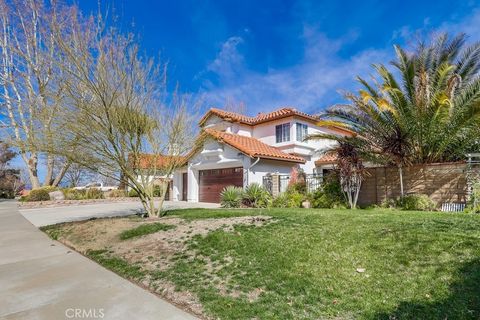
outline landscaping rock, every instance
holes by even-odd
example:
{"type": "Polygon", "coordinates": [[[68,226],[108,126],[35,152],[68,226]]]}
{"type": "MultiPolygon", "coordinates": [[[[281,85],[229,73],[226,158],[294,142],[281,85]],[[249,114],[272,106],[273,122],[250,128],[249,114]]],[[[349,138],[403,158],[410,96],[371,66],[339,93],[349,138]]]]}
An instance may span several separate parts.
{"type": "Polygon", "coordinates": [[[62,191],[52,191],[54,192],[49,192],[50,201],[51,200],[64,200],[64,195],[62,191]]]}

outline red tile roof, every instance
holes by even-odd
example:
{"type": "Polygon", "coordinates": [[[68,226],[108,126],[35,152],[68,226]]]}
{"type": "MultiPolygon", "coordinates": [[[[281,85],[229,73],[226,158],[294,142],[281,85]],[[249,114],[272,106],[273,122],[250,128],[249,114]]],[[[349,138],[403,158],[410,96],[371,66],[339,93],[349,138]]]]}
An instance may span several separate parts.
{"type": "Polygon", "coordinates": [[[273,159],[301,163],[306,163],[304,158],[286,153],[275,147],[266,144],[254,138],[240,135],[223,132],[208,128],[203,131],[208,135],[237,149],[243,153],[251,157],[257,157],[265,159],[273,159]]]}
{"type": "Polygon", "coordinates": [[[336,163],[337,159],[337,154],[333,152],[328,152],[323,155],[317,160],[315,161],[315,165],[317,166],[327,164],[331,164],[336,163]]]}
{"type": "Polygon", "coordinates": [[[307,114],[290,107],[286,107],[267,113],[259,113],[257,116],[253,117],[248,116],[233,112],[215,108],[211,108],[204,116],[200,121],[200,125],[203,125],[207,118],[212,114],[216,115],[224,119],[229,121],[238,122],[249,125],[255,125],[266,122],[287,117],[291,116],[295,116],[300,117],[313,122],[318,122],[319,118],[315,116],[307,114]]]}
{"type": "MultiPolygon", "coordinates": [[[[186,163],[187,157],[181,156],[173,156],[153,154],[142,154],[138,156],[137,163],[134,168],[141,169],[151,169],[155,168],[159,170],[166,167],[170,165],[177,167],[184,165],[186,163]]],[[[130,155],[129,160],[131,164],[134,160],[130,155]]]]}
{"type": "MultiPolygon", "coordinates": [[[[268,113],[260,113],[256,116],[252,117],[237,113],[216,108],[211,108],[202,118],[199,123],[201,127],[212,113],[213,114],[227,121],[236,122],[252,126],[267,122],[292,116],[295,116],[307,121],[317,124],[320,120],[318,116],[314,116],[297,110],[297,109],[289,107],[285,107],[268,113]]],[[[352,134],[349,130],[342,128],[330,126],[326,128],[336,131],[342,134],[348,135],[352,134]]]]}

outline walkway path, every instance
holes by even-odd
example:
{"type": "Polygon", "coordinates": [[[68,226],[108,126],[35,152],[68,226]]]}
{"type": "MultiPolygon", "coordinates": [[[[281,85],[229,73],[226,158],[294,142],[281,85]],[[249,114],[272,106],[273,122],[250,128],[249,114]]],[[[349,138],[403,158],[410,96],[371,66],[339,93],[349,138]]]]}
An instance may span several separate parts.
{"type": "MultiPolygon", "coordinates": [[[[138,201],[130,202],[118,202],[94,204],[57,207],[50,207],[27,209],[20,209],[21,213],[32,223],[36,226],[42,226],[71,221],[84,220],[96,217],[97,218],[115,216],[130,215],[142,211],[142,204],[138,201]]],[[[190,203],[182,201],[166,201],[164,204],[164,210],[170,210],[190,208],[218,208],[220,204],[208,203],[190,203]]]]}
{"type": "Polygon", "coordinates": [[[16,203],[12,201],[0,202],[0,319],[81,319],[162,319],[183,320],[196,318],[126,280],[107,270],[83,256],[70,250],[58,242],[50,240],[46,235],[31,224],[19,213],[16,203]]]}

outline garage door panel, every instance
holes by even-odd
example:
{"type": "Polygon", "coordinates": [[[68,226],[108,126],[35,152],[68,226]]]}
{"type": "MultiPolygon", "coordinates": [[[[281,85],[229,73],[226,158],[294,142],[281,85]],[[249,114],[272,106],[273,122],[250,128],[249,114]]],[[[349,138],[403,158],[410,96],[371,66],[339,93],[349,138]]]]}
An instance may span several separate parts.
{"type": "Polygon", "coordinates": [[[238,167],[236,168],[215,169],[209,170],[201,170],[199,173],[199,200],[202,202],[220,202],[220,194],[222,190],[226,187],[231,185],[241,187],[243,186],[243,168],[238,167]]]}

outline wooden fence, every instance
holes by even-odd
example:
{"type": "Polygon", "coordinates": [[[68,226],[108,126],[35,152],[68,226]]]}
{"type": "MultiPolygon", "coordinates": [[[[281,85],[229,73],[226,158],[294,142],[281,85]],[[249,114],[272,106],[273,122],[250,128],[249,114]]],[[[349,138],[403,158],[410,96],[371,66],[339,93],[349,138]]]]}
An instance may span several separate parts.
{"type": "MultiPolygon", "coordinates": [[[[422,165],[411,166],[403,169],[404,194],[426,194],[440,206],[445,203],[465,203],[467,198],[467,180],[466,176],[467,166],[466,162],[457,162],[453,163],[446,163],[422,165]]],[[[398,168],[394,167],[377,167],[368,169],[368,175],[363,182],[359,197],[359,205],[379,204],[388,199],[394,199],[400,196],[400,186],[398,168]]]]}

